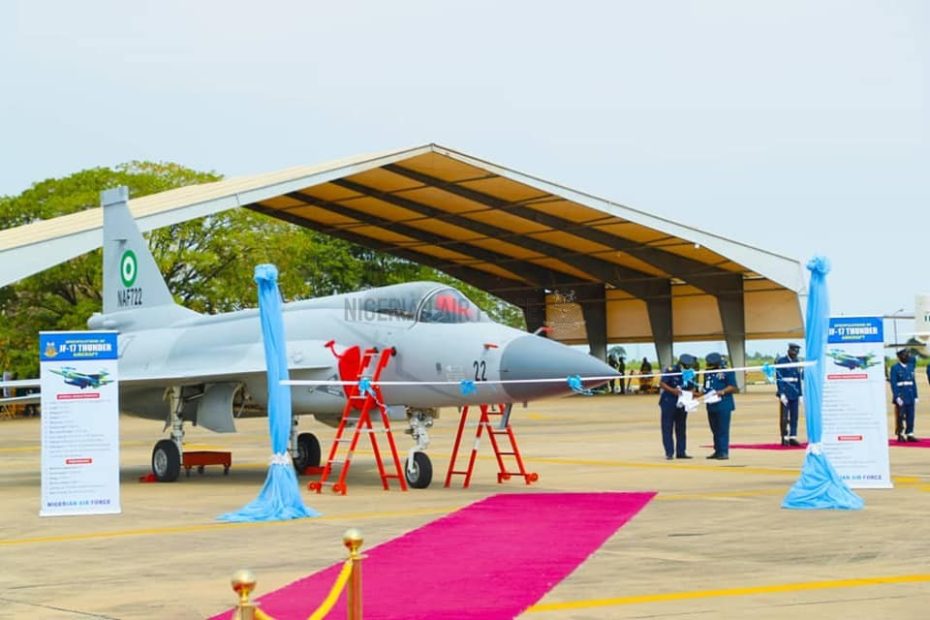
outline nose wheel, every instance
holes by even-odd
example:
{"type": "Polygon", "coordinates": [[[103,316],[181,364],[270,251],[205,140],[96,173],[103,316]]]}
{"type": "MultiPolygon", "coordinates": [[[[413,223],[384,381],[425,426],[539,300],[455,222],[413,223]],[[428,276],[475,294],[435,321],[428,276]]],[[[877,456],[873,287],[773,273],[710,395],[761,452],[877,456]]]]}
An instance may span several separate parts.
{"type": "Polygon", "coordinates": [[[408,457],[405,468],[405,477],[407,482],[410,487],[419,489],[426,488],[430,485],[432,478],[432,465],[429,456],[423,452],[414,452],[408,457]]]}
{"type": "Polygon", "coordinates": [[[430,439],[428,430],[433,424],[433,412],[426,410],[408,410],[408,422],[410,427],[407,431],[416,442],[416,446],[410,450],[405,467],[405,478],[408,485],[412,488],[422,489],[428,487],[432,479],[432,465],[429,457],[425,451],[429,447],[430,439]]]}

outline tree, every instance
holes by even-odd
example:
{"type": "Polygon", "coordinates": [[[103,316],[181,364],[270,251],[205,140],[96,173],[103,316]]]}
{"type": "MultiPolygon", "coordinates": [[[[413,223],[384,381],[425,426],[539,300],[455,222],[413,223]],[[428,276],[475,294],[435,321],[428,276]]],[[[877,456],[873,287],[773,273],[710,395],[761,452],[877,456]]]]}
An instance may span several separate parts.
{"type": "MultiPolygon", "coordinates": [[[[84,329],[86,319],[101,307],[101,251],[97,250],[37,274],[4,289],[0,299],[0,315],[4,319],[0,329],[0,340],[3,346],[0,362],[22,376],[34,376],[37,371],[36,343],[38,330],[84,329]]],[[[99,206],[99,191],[121,185],[129,186],[132,196],[141,196],[182,186],[218,180],[219,175],[193,171],[175,164],[133,162],[113,168],[96,168],[82,171],[61,179],[49,179],[35,184],[18,196],[3,198],[0,202],[0,227],[10,228],[99,206]]]]}

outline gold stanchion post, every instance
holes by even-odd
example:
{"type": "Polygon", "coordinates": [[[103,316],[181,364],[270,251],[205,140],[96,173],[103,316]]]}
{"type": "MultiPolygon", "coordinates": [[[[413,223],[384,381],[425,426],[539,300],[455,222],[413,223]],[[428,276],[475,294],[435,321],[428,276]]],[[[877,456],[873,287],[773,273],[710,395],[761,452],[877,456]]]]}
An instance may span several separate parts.
{"type": "Polygon", "coordinates": [[[352,570],[349,581],[349,587],[347,593],[347,620],[362,620],[362,562],[363,556],[358,552],[364,542],[360,531],[355,528],[351,528],[345,532],[343,539],[344,544],[349,551],[349,559],[352,563],[352,570]]]}
{"type": "Polygon", "coordinates": [[[255,613],[256,607],[250,600],[250,595],[256,585],[256,581],[252,573],[245,569],[240,569],[231,577],[231,583],[232,589],[239,595],[239,600],[236,608],[236,612],[233,617],[236,620],[255,620],[255,613]]]}

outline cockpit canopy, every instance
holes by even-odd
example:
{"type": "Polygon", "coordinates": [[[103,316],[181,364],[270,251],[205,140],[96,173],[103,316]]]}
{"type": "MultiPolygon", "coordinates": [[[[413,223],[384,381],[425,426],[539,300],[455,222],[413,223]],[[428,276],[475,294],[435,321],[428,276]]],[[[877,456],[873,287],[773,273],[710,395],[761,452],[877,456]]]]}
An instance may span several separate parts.
{"type": "Polygon", "coordinates": [[[345,297],[346,310],[349,316],[354,316],[361,320],[377,320],[389,317],[425,323],[465,323],[484,322],[489,320],[482,310],[459,291],[452,287],[432,282],[412,282],[357,292],[345,297]]]}
{"type": "Polygon", "coordinates": [[[487,320],[482,311],[461,292],[451,287],[438,289],[430,294],[422,301],[418,311],[417,321],[424,323],[471,323],[487,320]]]}

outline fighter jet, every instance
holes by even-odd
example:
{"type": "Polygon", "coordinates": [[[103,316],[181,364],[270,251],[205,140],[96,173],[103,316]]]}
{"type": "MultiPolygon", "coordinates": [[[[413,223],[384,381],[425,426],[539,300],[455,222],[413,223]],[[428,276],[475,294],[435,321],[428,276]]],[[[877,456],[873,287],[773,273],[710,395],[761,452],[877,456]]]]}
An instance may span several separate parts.
{"type": "MultiPolygon", "coordinates": [[[[493,322],[459,290],[436,282],[414,282],[283,304],[289,376],[293,380],[322,381],[358,378],[341,376],[335,353],[354,347],[394,351],[381,376],[383,397],[391,419],[406,421],[416,445],[407,460],[406,477],[411,487],[423,488],[430,483],[431,467],[421,467],[429,441],[428,430],[441,407],[499,403],[515,403],[568,394],[573,390],[567,377],[615,377],[617,372],[596,358],[546,338],[493,322]],[[457,382],[469,380],[477,388],[467,394],[457,382]],[[552,382],[518,382],[544,379],[552,382]]],[[[158,481],[176,480],[181,467],[185,421],[218,432],[234,432],[236,417],[267,415],[267,381],[258,309],[205,316],[176,304],[128,208],[125,188],[104,192],[103,309],[88,320],[90,330],[118,330],[120,410],[126,413],[165,421],[171,437],[157,442],[152,455],[153,473],[158,481]]],[[[298,416],[309,415],[328,425],[337,426],[347,398],[341,384],[292,387],[294,422],[289,449],[298,471],[320,464],[320,442],[313,433],[297,433],[298,416]]]]}
{"type": "Polygon", "coordinates": [[[95,374],[89,374],[78,372],[75,368],[66,366],[58,370],[54,369],[49,369],[50,372],[63,377],[66,384],[77,386],[83,390],[89,387],[94,388],[98,388],[113,382],[112,380],[107,378],[109,374],[105,371],[95,374]]]}
{"type": "Polygon", "coordinates": [[[873,361],[874,354],[858,356],[850,354],[838,349],[830,349],[829,354],[836,365],[847,368],[851,370],[860,369],[866,369],[881,363],[880,361],[873,361]]]}

